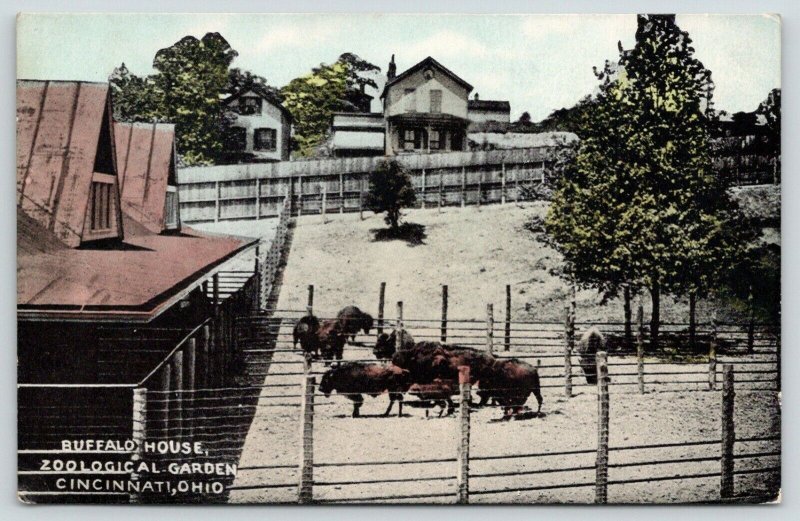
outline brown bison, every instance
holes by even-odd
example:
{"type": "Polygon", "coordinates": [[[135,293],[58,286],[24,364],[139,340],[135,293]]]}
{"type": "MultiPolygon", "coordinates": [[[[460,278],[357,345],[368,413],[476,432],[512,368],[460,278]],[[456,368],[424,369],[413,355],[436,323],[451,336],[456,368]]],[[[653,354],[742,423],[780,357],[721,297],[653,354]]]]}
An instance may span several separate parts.
{"type": "Polygon", "coordinates": [[[338,320],[324,320],[321,324],[316,334],[317,340],[322,358],[326,360],[341,360],[343,356],[343,351],[347,336],[338,320]]]}
{"type": "MultiPolygon", "coordinates": [[[[376,340],[376,344],[373,350],[373,354],[379,359],[388,359],[392,357],[396,351],[398,333],[397,329],[390,334],[381,333],[376,340]]],[[[415,344],[413,337],[406,330],[400,330],[401,343],[399,348],[402,350],[408,350],[413,348],[415,344]]]]}
{"type": "Polygon", "coordinates": [[[319,344],[317,334],[320,327],[320,323],[316,316],[310,315],[306,315],[299,319],[295,325],[293,331],[293,346],[295,350],[299,342],[304,353],[308,356],[319,356],[319,344]]]}
{"type": "Polygon", "coordinates": [[[597,384],[596,352],[605,350],[605,339],[601,332],[595,327],[592,327],[583,333],[577,345],[577,351],[579,355],[580,365],[586,378],[587,384],[597,384]]]}
{"type": "Polygon", "coordinates": [[[383,415],[388,416],[395,401],[398,401],[398,416],[402,416],[403,393],[409,388],[409,376],[407,371],[392,365],[366,364],[355,362],[341,364],[330,369],[323,375],[319,389],[328,398],[334,390],[353,401],[353,417],[359,417],[359,410],[364,401],[363,394],[375,397],[385,392],[389,393],[390,403],[383,415]]]}
{"type": "MultiPolygon", "coordinates": [[[[438,378],[429,384],[422,384],[416,383],[412,384],[408,390],[408,394],[416,397],[422,402],[427,402],[433,405],[438,405],[440,409],[438,417],[442,416],[446,409],[447,413],[446,416],[450,416],[455,411],[455,406],[450,396],[458,394],[459,390],[457,382],[453,380],[443,380],[438,378]]],[[[426,416],[429,414],[426,409],[426,416]]]]}
{"type": "Polygon", "coordinates": [[[337,315],[337,319],[341,324],[346,335],[350,337],[353,342],[357,333],[362,330],[365,334],[369,334],[374,322],[372,316],[363,312],[356,306],[348,306],[340,310],[337,315]]]}
{"type": "Polygon", "coordinates": [[[538,401],[537,416],[541,411],[543,400],[540,388],[540,381],[537,369],[533,366],[521,360],[512,358],[498,360],[483,374],[479,384],[480,392],[482,399],[490,397],[495,399],[504,409],[504,419],[508,419],[524,410],[524,404],[532,393],[538,401]]]}

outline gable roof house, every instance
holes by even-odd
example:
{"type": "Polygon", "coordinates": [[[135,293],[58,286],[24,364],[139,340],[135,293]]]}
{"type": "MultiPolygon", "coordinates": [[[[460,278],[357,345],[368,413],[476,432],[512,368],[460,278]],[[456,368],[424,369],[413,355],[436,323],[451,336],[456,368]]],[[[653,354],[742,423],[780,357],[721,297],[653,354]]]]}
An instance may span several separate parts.
{"type": "Polygon", "coordinates": [[[236,117],[226,141],[225,147],[229,162],[236,163],[286,161],[290,160],[290,147],[292,116],[288,110],[265,94],[254,90],[248,90],[231,95],[222,102],[236,117]]]}
{"type": "MultiPolygon", "coordinates": [[[[172,125],[112,124],[109,90],[107,84],[24,80],[17,83],[17,298],[19,381],[93,382],[103,379],[103,369],[98,365],[99,329],[105,325],[138,324],[137,332],[168,325],[177,331],[196,326],[198,320],[208,316],[202,285],[231,258],[258,245],[258,240],[226,236],[211,236],[186,228],[180,234],[166,233],[180,217],[169,217],[169,186],[174,180],[174,141],[172,125]]],[[[117,361],[124,350],[112,337],[108,356],[117,361]]],[[[137,355],[140,364],[159,354],[137,355]]],[[[119,371],[131,370],[124,363],[119,371]]]]}

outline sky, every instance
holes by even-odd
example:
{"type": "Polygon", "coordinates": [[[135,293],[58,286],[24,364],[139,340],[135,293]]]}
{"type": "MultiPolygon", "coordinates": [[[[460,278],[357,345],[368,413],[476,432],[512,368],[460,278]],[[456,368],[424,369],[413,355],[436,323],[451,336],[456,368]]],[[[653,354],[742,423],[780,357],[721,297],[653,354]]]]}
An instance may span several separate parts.
{"type": "MultiPolygon", "coordinates": [[[[633,46],[636,27],[635,15],[516,15],[282,14],[110,14],[20,14],[17,25],[17,78],[30,79],[106,81],[113,68],[124,62],[131,72],[142,75],[151,73],[154,53],[188,35],[201,37],[207,32],[220,32],[239,54],[232,66],[250,70],[279,87],[321,63],[331,63],[343,52],[351,52],[381,67],[381,80],[391,55],[395,54],[399,73],[430,55],[471,84],[482,99],[509,100],[513,120],[526,110],[536,122],[557,108],[568,107],[597,88],[593,67],[618,58],[618,41],[627,49],[633,46]]],[[[676,23],[692,37],[697,56],[711,72],[716,85],[715,107],[730,112],[754,110],[772,88],[780,87],[780,19],[764,15],[679,15],[676,23]]],[[[371,109],[380,110],[377,92],[371,109]]]]}

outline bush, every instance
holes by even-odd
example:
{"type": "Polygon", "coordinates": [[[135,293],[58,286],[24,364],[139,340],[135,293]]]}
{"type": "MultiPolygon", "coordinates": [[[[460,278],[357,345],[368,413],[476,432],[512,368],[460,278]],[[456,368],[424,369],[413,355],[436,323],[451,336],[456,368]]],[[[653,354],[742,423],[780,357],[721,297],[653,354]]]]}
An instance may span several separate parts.
{"type": "Polygon", "coordinates": [[[396,160],[383,160],[376,170],[369,175],[369,190],[365,203],[370,210],[376,213],[386,213],[385,221],[394,231],[398,228],[402,215],[401,208],[411,206],[417,201],[411,178],[406,169],[396,160]]]}

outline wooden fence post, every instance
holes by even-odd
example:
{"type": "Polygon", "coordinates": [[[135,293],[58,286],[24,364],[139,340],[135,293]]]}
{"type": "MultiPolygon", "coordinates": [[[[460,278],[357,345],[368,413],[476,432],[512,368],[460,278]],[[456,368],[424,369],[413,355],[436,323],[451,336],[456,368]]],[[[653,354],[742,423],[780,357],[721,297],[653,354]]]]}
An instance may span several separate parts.
{"type": "Polygon", "coordinates": [[[213,388],[216,382],[215,365],[215,354],[211,330],[210,326],[207,324],[202,328],[203,350],[203,356],[205,357],[204,380],[203,388],[213,388]]]}
{"type": "Polygon", "coordinates": [[[303,212],[303,177],[299,175],[298,180],[298,191],[297,196],[298,212],[298,216],[302,216],[303,212]]]}
{"type": "Polygon", "coordinates": [[[364,211],[363,205],[364,183],[364,179],[362,178],[359,183],[359,219],[363,221],[363,209],[364,211]]]}
{"type": "Polygon", "coordinates": [[[183,402],[184,394],[183,353],[182,349],[175,352],[170,363],[170,379],[172,383],[171,388],[173,397],[172,402],[170,418],[170,432],[171,438],[179,440],[183,438],[184,434],[183,429],[183,402]]]}
{"type": "Polygon", "coordinates": [[[322,222],[326,224],[326,217],[327,195],[327,185],[323,183],[323,188],[321,204],[321,210],[322,222]]]}
{"type": "Polygon", "coordinates": [[[457,504],[467,504],[469,501],[469,460],[470,438],[470,413],[471,397],[470,370],[469,366],[459,366],[459,380],[460,392],[459,419],[460,431],[458,453],[457,500],[457,504]]]}
{"type": "Polygon", "coordinates": [[[256,209],[256,220],[259,220],[261,215],[261,189],[260,178],[256,178],[255,182],[256,192],[255,211],[256,209]]]}
{"type": "Polygon", "coordinates": [[[298,502],[301,504],[313,503],[313,481],[314,477],[313,464],[313,435],[314,409],[315,377],[307,375],[304,379],[304,390],[301,405],[301,453],[300,476],[298,491],[298,502]]]}
{"type": "Polygon", "coordinates": [[[448,285],[442,285],[442,297],[441,330],[441,335],[440,337],[441,343],[446,343],[447,339],[447,325],[448,303],[448,285]]]}
{"type": "Polygon", "coordinates": [[[186,391],[183,402],[184,404],[184,420],[186,434],[190,437],[193,435],[194,427],[194,421],[193,419],[194,413],[196,382],[196,338],[189,338],[184,349],[184,388],[186,391]]]}
{"type": "MultiPolygon", "coordinates": [[[[136,469],[144,457],[144,445],[147,435],[147,389],[138,387],[133,389],[132,406],[132,434],[131,438],[135,445],[135,452],[131,457],[134,467],[134,471],[131,475],[130,479],[135,482],[140,480],[141,477],[136,469]]],[[[130,503],[138,503],[142,500],[139,492],[130,494],[130,503]]]]}
{"type": "Polygon", "coordinates": [[[344,213],[345,200],[344,199],[344,173],[339,173],[339,196],[340,200],[339,209],[339,213],[342,214],[344,213]]]}
{"type": "Polygon", "coordinates": [[[506,312],[504,348],[505,351],[509,351],[511,343],[511,285],[506,285],[506,312]]]}
{"type": "Polygon", "coordinates": [[[208,326],[207,325],[201,329],[200,340],[196,349],[196,371],[195,382],[198,389],[206,389],[208,385],[208,326]]]}
{"type": "Polygon", "coordinates": [[[379,292],[378,315],[378,319],[377,334],[380,335],[383,333],[384,319],[385,294],[386,286],[386,282],[381,282],[379,292]]]}
{"type": "Polygon", "coordinates": [[[747,335],[747,353],[752,355],[754,351],[755,329],[755,314],[753,290],[752,285],[749,287],[748,298],[748,305],[749,317],[747,335]]]}
{"type": "Polygon", "coordinates": [[[636,314],[637,326],[636,344],[637,354],[637,375],[639,391],[642,395],[645,391],[644,366],[644,353],[643,338],[644,334],[643,311],[643,306],[640,301],[637,310],[637,316],[636,314]]]}
{"type": "Polygon", "coordinates": [[[573,350],[574,338],[574,323],[571,319],[572,315],[570,306],[565,306],[565,332],[564,357],[565,396],[570,397],[572,396],[572,362],[571,358],[573,350]]]}
{"type": "Polygon", "coordinates": [[[442,207],[443,203],[443,179],[444,175],[442,170],[440,170],[439,173],[439,183],[438,198],[438,202],[437,206],[438,212],[441,212],[442,207]]]}
{"type": "Polygon", "coordinates": [[[607,352],[602,351],[596,353],[598,396],[598,438],[596,464],[596,474],[595,503],[603,504],[607,503],[608,472],[609,442],[609,403],[608,380],[607,352]]]}
{"type": "Polygon", "coordinates": [[[462,166],[462,177],[461,200],[461,208],[465,207],[466,203],[466,174],[465,167],[462,166]]]}
{"type": "Polygon", "coordinates": [[[314,289],[314,287],[313,283],[312,285],[308,285],[308,289],[307,310],[309,315],[313,314],[314,289]]]}
{"type": "Polygon", "coordinates": [[[403,319],[403,302],[398,300],[397,305],[396,325],[395,346],[395,350],[398,351],[402,348],[403,326],[404,328],[403,319]]]}
{"type": "Polygon", "coordinates": [[[486,309],[486,353],[493,354],[494,322],[493,304],[488,303],[486,309]]]}
{"type": "Polygon", "coordinates": [[[503,161],[501,164],[501,204],[506,204],[506,173],[505,164],[503,161]]]}
{"type": "Polygon", "coordinates": [[[731,498],[734,494],[734,453],[735,435],[734,408],[735,398],[733,365],[729,364],[723,364],[723,381],[721,427],[721,473],[720,492],[721,498],[731,498]]]}
{"type": "Polygon", "coordinates": [[[515,175],[515,203],[519,203],[520,188],[519,179],[519,167],[518,167],[514,169],[515,175]]]}
{"type": "Polygon", "coordinates": [[[424,209],[426,208],[426,170],[423,168],[421,171],[421,182],[422,180],[421,189],[421,208],[424,209]]]}
{"type": "Polygon", "coordinates": [[[218,222],[220,220],[221,212],[221,195],[220,182],[216,180],[215,185],[216,194],[215,201],[215,222],[218,222]]]}
{"type": "Polygon", "coordinates": [[[712,321],[711,330],[711,336],[709,344],[708,365],[708,386],[709,390],[716,390],[716,377],[717,355],[716,351],[717,343],[717,321],[715,317],[712,321]]]}

